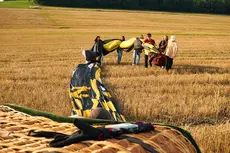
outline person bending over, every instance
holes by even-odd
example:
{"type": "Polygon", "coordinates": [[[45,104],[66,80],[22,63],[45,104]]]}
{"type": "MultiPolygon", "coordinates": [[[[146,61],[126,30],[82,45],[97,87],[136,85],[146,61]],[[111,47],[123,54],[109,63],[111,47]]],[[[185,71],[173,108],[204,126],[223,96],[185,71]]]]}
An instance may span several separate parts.
{"type": "MultiPolygon", "coordinates": [[[[158,50],[159,50],[160,55],[165,54],[165,51],[167,47],[168,43],[168,37],[166,34],[163,39],[163,40],[160,41],[158,50]]],[[[157,55],[152,55],[150,58],[149,63],[151,67],[152,65],[152,61],[153,63],[154,57],[155,59],[157,55]]],[[[165,64],[165,62],[162,63],[162,68],[164,68],[165,64]]]]}

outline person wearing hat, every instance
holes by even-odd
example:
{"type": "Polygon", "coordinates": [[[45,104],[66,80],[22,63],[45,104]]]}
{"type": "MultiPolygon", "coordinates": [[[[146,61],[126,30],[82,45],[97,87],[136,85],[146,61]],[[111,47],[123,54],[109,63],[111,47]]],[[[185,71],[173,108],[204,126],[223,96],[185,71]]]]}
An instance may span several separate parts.
{"type": "Polygon", "coordinates": [[[166,54],[166,69],[167,71],[172,68],[173,63],[173,59],[176,58],[176,55],[178,51],[178,47],[177,45],[175,36],[171,36],[169,41],[168,42],[168,47],[167,45],[165,56],[166,54]]]}

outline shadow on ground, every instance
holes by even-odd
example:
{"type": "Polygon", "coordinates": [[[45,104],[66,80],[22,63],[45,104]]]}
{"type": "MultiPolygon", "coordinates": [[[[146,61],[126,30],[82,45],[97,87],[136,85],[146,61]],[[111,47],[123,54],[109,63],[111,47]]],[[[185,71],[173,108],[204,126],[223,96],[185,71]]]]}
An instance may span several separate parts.
{"type": "Polygon", "coordinates": [[[132,64],[132,62],[122,62],[119,64],[116,63],[118,62],[106,62],[105,65],[106,67],[106,65],[111,66],[129,66],[127,65],[131,66],[132,64]]]}
{"type": "MultiPolygon", "coordinates": [[[[191,65],[185,64],[187,65],[178,64],[174,64],[172,70],[170,70],[174,73],[183,74],[197,74],[204,73],[215,74],[215,73],[219,74],[230,73],[230,67],[229,69],[225,68],[223,68],[212,66],[195,65],[191,65]]],[[[120,64],[118,64],[114,62],[108,62],[104,65],[105,67],[110,66],[130,66],[133,65],[129,62],[123,62],[120,64]]],[[[160,68],[157,66],[153,66],[153,68],[160,68]]],[[[144,65],[137,65],[143,67],[144,69],[144,65]]]]}
{"type": "Polygon", "coordinates": [[[221,74],[226,73],[230,73],[230,69],[223,68],[210,66],[194,65],[174,65],[173,67],[173,71],[180,74],[187,74],[191,73],[193,74],[208,73],[212,74],[216,73],[221,74]]]}

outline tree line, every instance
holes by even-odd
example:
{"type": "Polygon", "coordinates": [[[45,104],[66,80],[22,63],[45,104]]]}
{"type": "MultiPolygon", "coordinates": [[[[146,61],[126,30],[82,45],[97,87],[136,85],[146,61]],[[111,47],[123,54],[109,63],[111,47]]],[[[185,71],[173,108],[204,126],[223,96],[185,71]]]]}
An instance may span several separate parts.
{"type": "Polygon", "coordinates": [[[228,14],[230,14],[230,0],[34,0],[34,2],[39,4],[42,5],[54,6],[69,7],[92,8],[99,8],[118,9],[142,10],[168,11],[177,12],[186,12],[207,13],[228,14]]]}

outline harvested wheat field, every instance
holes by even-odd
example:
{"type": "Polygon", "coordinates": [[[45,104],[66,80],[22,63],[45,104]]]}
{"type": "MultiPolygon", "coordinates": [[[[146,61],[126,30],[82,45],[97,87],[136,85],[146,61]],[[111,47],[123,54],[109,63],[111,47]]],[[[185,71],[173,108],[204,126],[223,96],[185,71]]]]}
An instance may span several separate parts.
{"type": "Polygon", "coordinates": [[[95,37],[99,34],[102,39],[119,38],[123,35],[129,38],[150,32],[157,43],[162,39],[164,34],[176,36],[179,52],[171,71],[166,72],[158,67],[144,68],[144,58],[142,54],[140,66],[132,66],[132,52],[124,52],[121,65],[116,64],[117,52],[105,56],[102,71],[102,77],[103,81],[110,91],[122,110],[122,114],[130,121],[139,120],[170,124],[182,127],[190,132],[197,142],[202,152],[213,153],[230,153],[230,146],[230,58],[230,17],[221,15],[193,14],[158,12],[149,12],[102,10],[74,9],[44,7],[40,9],[18,9],[0,8],[0,65],[0,104],[11,103],[53,113],[57,115],[70,115],[72,107],[70,101],[68,90],[72,72],[78,64],[85,62],[80,50],[91,48],[95,37]]]}

